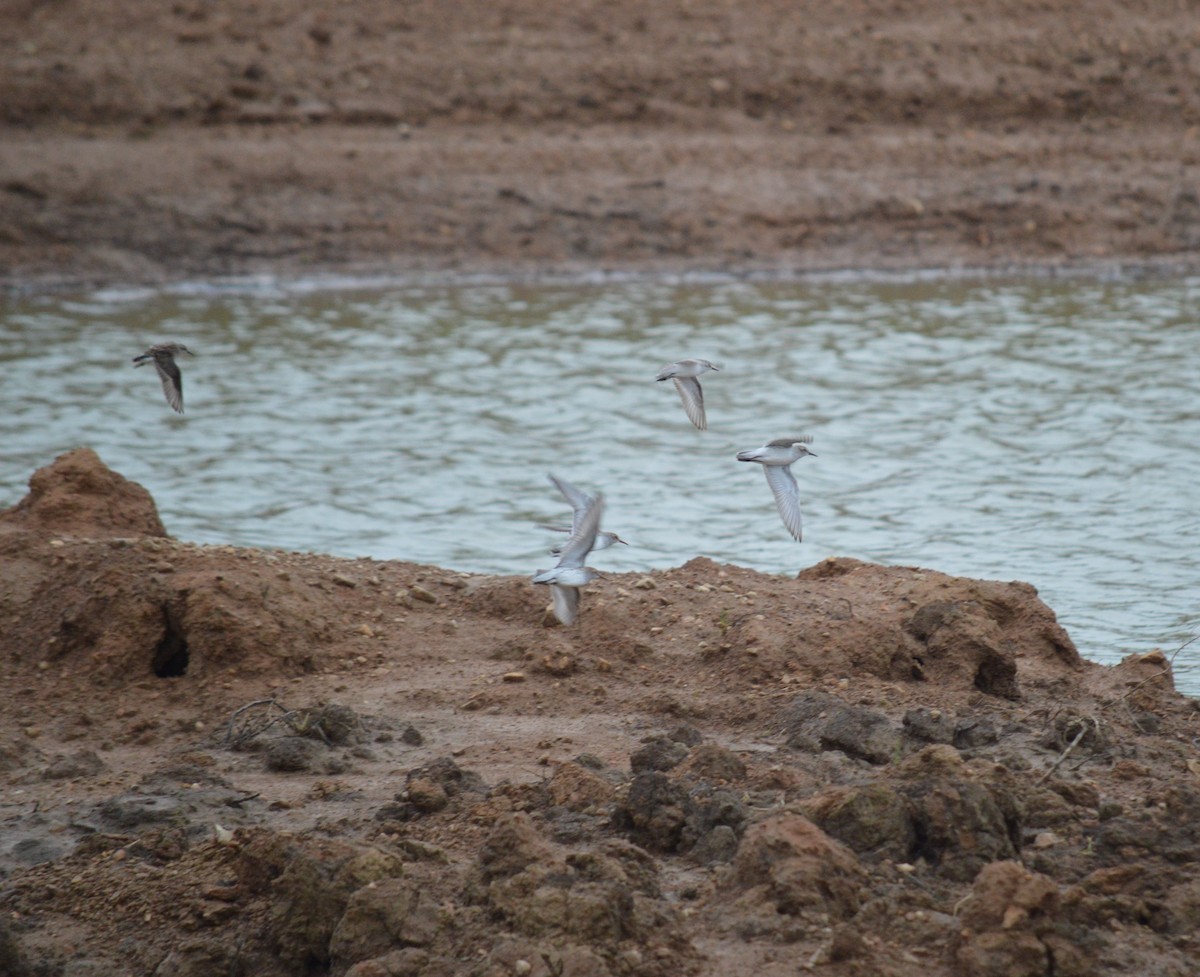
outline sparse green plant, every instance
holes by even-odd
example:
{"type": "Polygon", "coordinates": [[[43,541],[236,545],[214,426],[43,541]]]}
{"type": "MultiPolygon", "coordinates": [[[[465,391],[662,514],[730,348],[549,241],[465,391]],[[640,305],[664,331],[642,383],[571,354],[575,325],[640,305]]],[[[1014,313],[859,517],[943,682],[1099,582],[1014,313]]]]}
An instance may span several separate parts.
{"type": "Polygon", "coordinates": [[[717,625],[722,637],[724,638],[732,625],[729,609],[723,609],[720,614],[717,621],[717,625]]]}

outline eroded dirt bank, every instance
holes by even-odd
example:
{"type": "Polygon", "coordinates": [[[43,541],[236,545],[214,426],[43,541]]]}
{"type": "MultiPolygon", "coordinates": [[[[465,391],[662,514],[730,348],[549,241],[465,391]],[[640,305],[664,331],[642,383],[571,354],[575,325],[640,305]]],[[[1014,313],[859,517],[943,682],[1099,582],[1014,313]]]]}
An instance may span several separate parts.
{"type": "Polygon", "coordinates": [[[949,577],[931,570],[825,560],[791,580],[698,559],[672,570],[595,582],[572,629],[547,621],[544,594],[523,578],[465,575],[427,566],[187,544],[166,535],[150,496],[80,448],[34,474],[29,496],[0,515],[0,704],[8,721],[0,727],[0,972],[24,975],[407,975],[411,977],[792,974],[1045,977],[1194,974],[1200,913],[1200,766],[1195,753],[1196,703],[1173,692],[1168,662],[1157,652],[1105,668],[1085,661],[1030,585],[949,577]]]}
{"type": "Polygon", "coordinates": [[[0,6],[0,279],[10,286],[94,280],[151,281],[189,276],[438,270],[522,272],[872,268],[1054,266],[1120,263],[1195,269],[1200,236],[1200,56],[1194,8],[1172,0],[1008,2],[795,4],[772,0],[740,5],[704,0],[647,5],[625,2],[392,3],[388,0],[216,2],[13,0],[0,6]]]}

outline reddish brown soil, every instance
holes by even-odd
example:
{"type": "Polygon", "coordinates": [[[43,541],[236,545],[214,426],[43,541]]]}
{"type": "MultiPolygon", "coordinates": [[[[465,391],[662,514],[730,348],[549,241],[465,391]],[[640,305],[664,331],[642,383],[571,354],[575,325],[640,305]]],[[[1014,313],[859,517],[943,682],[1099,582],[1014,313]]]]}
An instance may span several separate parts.
{"type": "Polygon", "coordinates": [[[556,271],[707,269],[730,271],[953,266],[1041,268],[1106,263],[1195,268],[1200,241],[1200,36],[1193,6],[1171,0],[941,3],[856,2],[798,5],[775,0],[744,4],[695,0],[667,3],[439,3],[158,0],[11,0],[0,8],[0,274],[7,285],[259,273],[464,271],[544,274],[556,271]]]}
{"type": "Polygon", "coordinates": [[[922,977],[1194,974],[1200,918],[1200,768],[1195,749],[1197,703],[1173,692],[1168,661],[1158,652],[1108,668],[1085,662],[1030,585],[948,577],[935,571],[828,560],[790,579],[700,560],[645,576],[617,575],[590,586],[577,625],[563,629],[546,616],[545,593],[523,578],[478,576],[407,564],[189,544],[164,536],[151,497],[81,448],[35,474],[26,500],[0,514],[0,709],[9,720],[0,729],[0,972],[36,975],[501,975],[864,974],[922,977]]]}

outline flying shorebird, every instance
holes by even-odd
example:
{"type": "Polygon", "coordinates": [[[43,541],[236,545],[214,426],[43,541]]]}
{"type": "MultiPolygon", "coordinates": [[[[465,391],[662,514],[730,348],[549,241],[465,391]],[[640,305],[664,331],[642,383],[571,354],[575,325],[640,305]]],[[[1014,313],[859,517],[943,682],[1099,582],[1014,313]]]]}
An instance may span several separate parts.
{"type": "Polygon", "coordinates": [[[555,616],[564,625],[571,625],[577,617],[580,599],[580,588],[600,576],[600,572],[584,565],[596,541],[604,505],[604,498],[601,493],[592,498],[583,515],[577,522],[577,527],[564,547],[556,566],[549,570],[539,570],[532,578],[533,583],[550,585],[555,616]]]}
{"type": "Polygon", "coordinates": [[[182,379],[181,371],[175,362],[175,356],[180,353],[185,353],[191,356],[195,356],[185,345],[177,343],[164,343],[151,346],[133,360],[135,367],[141,367],[152,360],[160,378],[166,399],[170,407],[178,413],[183,414],[182,379]]]}
{"type": "MultiPolygon", "coordinates": [[[[577,532],[593,498],[565,480],[549,473],[548,477],[572,507],[573,511],[573,521],[570,529],[542,525],[541,528],[557,532],[569,533],[573,535],[577,532]]],[[[614,532],[599,531],[592,547],[593,551],[609,548],[617,543],[629,545],[614,532]]],[[[568,543],[561,546],[556,546],[549,551],[551,555],[560,556],[568,543]]]]}
{"type": "Polygon", "coordinates": [[[763,467],[766,479],[773,493],[784,525],[797,541],[802,540],[802,521],[797,484],[789,466],[802,457],[808,455],[817,456],[808,447],[812,440],[811,435],[775,439],[760,448],[741,451],[735,456],[739,461],[760,463],[763,467]]]}
{"type": "Polygon", "coordinates": [[[689,420],[700,430],[708,430],[701,386],[696,377],[710,370],[719,371],[720,367],[704,359],[685,359],[665,366],[655,378],[656,381],[673,380],[689,420]]]}

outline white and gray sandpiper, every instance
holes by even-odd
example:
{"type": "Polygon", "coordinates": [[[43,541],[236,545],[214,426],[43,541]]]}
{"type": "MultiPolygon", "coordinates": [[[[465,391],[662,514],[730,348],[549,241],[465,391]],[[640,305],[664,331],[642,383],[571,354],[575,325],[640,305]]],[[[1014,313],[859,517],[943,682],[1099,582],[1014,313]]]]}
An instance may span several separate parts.
{"type": "Polygon", "coordinates": [[[759,448],[740,451],[736,456],[738,461],[758,463],[762,465],[766,479],[774,495],[783,524],[797,541],[802,540],[802,520],[798,487],[790,468],[792,463],[807,455],[816,456],[808,447],[812,440],[811,436],[803,435],[776,439],[759,448]]]}
{"type": "Polygon", "coordinates": [[[142,366],[149,362],[153,362],[162,384],[163,392],[170,407],[177,413],[183,414],[182,374],[175,361],[176,354],[184,353],[190,356],[195,356],[184,344],[169,342],[150,346],[141,354],[133,359],[136,368],[142,366]]]}
{"type": "MultiPolygon", "coordinates": [[[[571,625],[577,619],[580,601],[580,589],[601,575],[599,571],[584,565],[596,542],[604,506],[604,496],[599,493],[593,497],[580,493],[587,501],[581,515],[577,509],[572,534],[562,549],[560,557],[555,567],[548,570],[539,570],[532,578],[532,583],[550,585],[554,615],[564,625],[571,625]]],[[[550,479],[566,495],[561,481],[551,474],[550,479]]]]}
{"type": "Polygon", "coordinates": [[[702,389],[697,377],[708,371],[720,371],[721,367],[705,359],[688,358],[666,365],[655,377],[656,381],[672,380],[679,395],[688,418],[701,431],[707,430],[707,422],[702,389]]]}
{"type": "MultiPolygon", "coordinates": [[[[539,527],[552,531],[572,534],[577,533],[589,507],[593,501],[592,497],[565,480],[550,473],[548,477],[572,507],[573,513],[572,525],[569,529],[544,525],[539,527]]],[[[606,549],[618,543],[629,545],[615,532],[598,531],[591,551],[606,549]]],[[[561,556],[567,544],[554,546],[549,552],[554,556],[561,556]]]]}

